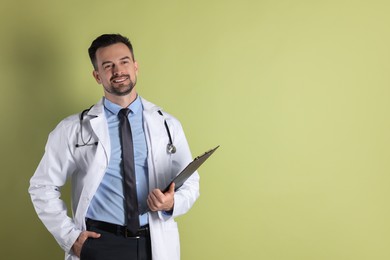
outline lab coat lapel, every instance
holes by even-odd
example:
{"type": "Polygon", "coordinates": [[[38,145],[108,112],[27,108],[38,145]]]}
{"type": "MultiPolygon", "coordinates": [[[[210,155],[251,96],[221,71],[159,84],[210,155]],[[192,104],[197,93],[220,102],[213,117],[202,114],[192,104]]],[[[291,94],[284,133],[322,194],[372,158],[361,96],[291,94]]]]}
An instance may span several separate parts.
{"type": "Polygon", "coordinates": [[[79,226],[85,229],[85,224],[84,217],[89,206],[90,201],[93,197],[104,175],[106,169],[109,162],[110,156],[110,143],[107,122],[104,112],[102,100],[92,107],[87,114],[91,118],[89,119],[91,130],[94,134],[98,143],[93,161],[88,169],[85,169],[88,171],[86,175],[88,179],[84,181],[90,185],[84,185],[80,195],[80,200],[76,211],[75,220],[79,226]]]}
{"type": "Polygon", "coordinates": [[[161,109],[153,104],[141,98],[143,106],[144,127],[148,148],[148,157],[149,179],[149,189],[152,190],[158,187],[162,187],[165,183],[159,183],[159,178],[155,175],[159,174],[157,173],[158,167],[162,162],[162,157],[164,149],[166,132],[164,126],[164,118],[157,111],[161,109]]]}
{"type": "Polygon", "coordinates": [[[104,152],[106,159],[106,164],[108,165],[109,160],[110,156],[110,144],[109,137],[108,126],[106,118],[104,114],[103,103],[103,99],[101,99],[97,104],[92,107],[88,113],[88,115],[92,116],[93,117],[90,121],[91,126],[92,130],[97,137],[97,140],[104,150],[104,152]]]}
{"type": "MultiPolygon", "coordinates": [[[[163,143],[164,137],[163,139],[165,133],[163,128],[164,126],[164,118],[158,112],[160,108],[153,104],[141,98],[143,106],[144,127],[147,138],[149,151],[161,151],[163,143]]],[[[158,154],[153,154],[153,157],[156,158],[158,154]]]]}

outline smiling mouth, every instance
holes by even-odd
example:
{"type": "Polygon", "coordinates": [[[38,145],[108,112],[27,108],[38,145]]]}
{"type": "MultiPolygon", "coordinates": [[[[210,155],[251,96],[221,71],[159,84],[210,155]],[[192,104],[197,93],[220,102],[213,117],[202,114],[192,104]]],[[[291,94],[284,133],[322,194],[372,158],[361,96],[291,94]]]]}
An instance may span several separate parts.
{"type": "Polygon", "coordinates": [[[111,80],[113,83],[122,83],[129,79],[129,76],[120,76],[122,77],[117,77],[111,80]]]}

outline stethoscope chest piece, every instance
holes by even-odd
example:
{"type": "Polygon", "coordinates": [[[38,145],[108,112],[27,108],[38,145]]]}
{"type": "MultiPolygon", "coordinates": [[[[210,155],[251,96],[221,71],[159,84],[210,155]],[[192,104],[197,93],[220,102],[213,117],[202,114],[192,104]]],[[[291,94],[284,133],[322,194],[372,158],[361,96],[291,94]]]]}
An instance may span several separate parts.
{"type": "Polygon", "coordinates": [[[176,148],[172,143],[168,143],[170,144],[167,144],[167,151],[169,154],[173,154],[176,153],[176,148]]]}

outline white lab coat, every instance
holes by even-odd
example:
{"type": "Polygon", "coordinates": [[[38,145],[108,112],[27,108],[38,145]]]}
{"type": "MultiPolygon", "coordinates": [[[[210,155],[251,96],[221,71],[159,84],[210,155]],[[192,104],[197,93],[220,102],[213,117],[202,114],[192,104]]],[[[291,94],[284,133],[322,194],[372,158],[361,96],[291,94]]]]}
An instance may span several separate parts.
{"type": "MultiPolygon", "coordinates": [[[[46,227],[66,253],[65,259],[70,260],[78,259],[73,253],[71,248],[80,233],[86,229],[85,218],[88,207],[104,175],[110,159],[110,139],[102,99],[84,115],[83,126],[83,137],[86,142],[92,133],[91,143],[98,141],[97,145],[81,146],[76,149],[76,144],[82,144],[83,142],[80,137],[80,114],[74,115],[62,120],[55,129],[50,133],[43,157],[35,173],[31,179],[29,190],[36,212],[46,227]],[[60,189],[69,177],[71,179],[72,189],[72,217],[68,217],[68,213],[65,204],[61,198],[60,189]]],[[[165,188],[173,177],[191,161],[192,157],[183,131],[179,121],[167,113],[162,116],[158,113],[159,107],[141,98],[144,109],[143,113],[145,134],[147,142],[148,152],[149,190],[156,188],[165,188]],[[169,139],[164,124],[164,117],[167,121],[172,138],[177,150],[175,154],[167,154],[166,149],[169,139]]],[[[195,172],[175,194],[174,199],[174,208],[172,216],[168,216],[159,212],[149,213],[149,220],[153,260],[171,260],[180,259],[180,249],[178,228],[174,218],[187,212],[199,196],[199,176],[195,172]]]]}

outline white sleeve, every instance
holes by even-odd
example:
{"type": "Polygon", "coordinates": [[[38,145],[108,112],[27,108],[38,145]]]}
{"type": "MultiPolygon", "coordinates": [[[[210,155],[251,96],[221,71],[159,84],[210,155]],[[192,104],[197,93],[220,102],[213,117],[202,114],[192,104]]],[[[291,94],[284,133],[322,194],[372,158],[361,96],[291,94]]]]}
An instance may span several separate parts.
{"type": "Polygon", "coordinates": [[[70,251],[72,246],[79,235],[81,231],[76,229],[74,222],[68,215],[68,211],[65,203],[61,198],[61,187],[64,186],[68,178],[76,169],[75,163],[69,148],[69,129],[64,123],[60,123],[53,132],[50,133],[45,149],[45,153],[38,166],[30,182],[29,192],[35,209],[39,217],[47,229],[54,237],[58,243],[66,252],[70,251]]]}

